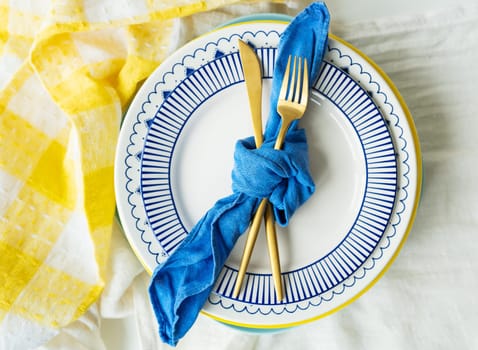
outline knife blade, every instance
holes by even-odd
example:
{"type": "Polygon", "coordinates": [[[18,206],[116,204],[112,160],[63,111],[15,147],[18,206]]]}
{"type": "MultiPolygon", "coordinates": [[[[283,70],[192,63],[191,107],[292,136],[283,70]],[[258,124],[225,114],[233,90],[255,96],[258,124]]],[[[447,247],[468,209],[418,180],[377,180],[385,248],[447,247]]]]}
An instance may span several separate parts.
{"type": "Polygon", "coordinates": [[[239,40],[239,50],[247,91],[253,126],[255,143],[257,149],[261,146],[263,141],[262,126],[262,74],[259,60],[253,49],[248,44],[241,40],[239,40]]]}

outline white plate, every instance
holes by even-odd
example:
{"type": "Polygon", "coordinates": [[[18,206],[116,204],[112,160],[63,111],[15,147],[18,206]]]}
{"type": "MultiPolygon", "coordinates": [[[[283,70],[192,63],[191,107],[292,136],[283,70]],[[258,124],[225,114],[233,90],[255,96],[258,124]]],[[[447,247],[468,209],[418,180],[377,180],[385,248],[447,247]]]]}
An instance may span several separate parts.
{"type": "MultiPolygon", "coordinates": [[[[316,183],[316,192],[308,202],[298,210],[286,229],[277,229],[286,299],[280,303],[276,300],[263,234],[258,239],[241,294],[236,300],[231,295],[244,244],[245,234],[236,244],[203,310],[205,314],[226,323],[249,328],[280,328],[289,327],[322,317],[353,301],[380,277],[396,256],[411,227],[418,202],[421,180],[421,168],[418,140],[413,123],[404,103],[388,78],[365,56],[336,37],[330,37],[320,76],[314,86],[306,114],[300,124],[307,130],[312,174],[316,183]]],[[[169,58],[146,81],[133,101],[122,126],[117,153],[115,178],[118,212],[130,243],[147,270],[151,271],[171,254],[199,218],[220,198],[230,194],[234,144],[238,138],[250,137],[252,130],[237,44],[239,38],[253,43],[262,63],[264,82],[264,116],[267,116],[269,91],[277,44],[286,23],[259,21],[225,27],[192,41],[169,58]]]]}

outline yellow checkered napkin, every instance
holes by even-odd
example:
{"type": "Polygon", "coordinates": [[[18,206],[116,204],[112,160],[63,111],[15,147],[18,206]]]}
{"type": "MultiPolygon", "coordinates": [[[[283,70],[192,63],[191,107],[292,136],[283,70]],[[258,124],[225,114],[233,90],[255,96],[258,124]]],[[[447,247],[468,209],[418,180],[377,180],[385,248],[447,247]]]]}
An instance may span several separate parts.
{"type": "Polygon", "coordinates": [[[41,344],[55,334],[57,328],[68,324],[80,316],[98,297],[102,289],[114,213],[113,166],[116,141],[122,115],[139,82],[146,78],[168,52],[173,30],[173,18],[219,6],[236,0],[42,0],[0,0],[0,349],[14,348],[25,349],[41,344]]]}

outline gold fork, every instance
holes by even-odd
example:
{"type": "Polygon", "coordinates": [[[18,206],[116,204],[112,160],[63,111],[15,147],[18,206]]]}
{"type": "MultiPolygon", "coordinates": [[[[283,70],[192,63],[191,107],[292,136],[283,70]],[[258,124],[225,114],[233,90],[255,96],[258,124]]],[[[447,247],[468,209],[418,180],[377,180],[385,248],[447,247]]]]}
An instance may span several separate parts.
{"type": "MultiPolygon", "coordinates": [[[[280,150],[290,125],[293,121],[301,118],[305,112],[308,100],[308,88],[309,90],[307,60],[300,57],[294,57],[292,71],[290,73],[291,56],[289,56],[280,91],[277,107],[277,111],[281,118],[281,126],[273,149],[280,150]]],[[[268,202],[267,198],[263,198],[254,216],[246,242],[233,293],[233,297],[237,298],[241,289],[245,273],[251,257],[253,248],[257,239],[261,219],[265,213],[267,240],[269,251],[274,283],[278,300],[282,300],[284,296],[282,282],[274,219],[271,206],[268,202]]]]}

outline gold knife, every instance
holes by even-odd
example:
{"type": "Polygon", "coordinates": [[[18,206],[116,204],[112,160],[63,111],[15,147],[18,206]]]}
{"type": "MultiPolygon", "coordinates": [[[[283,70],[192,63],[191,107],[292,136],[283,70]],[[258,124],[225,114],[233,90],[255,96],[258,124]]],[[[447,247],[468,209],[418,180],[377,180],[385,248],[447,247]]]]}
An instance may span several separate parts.
{"type": "MultiPolygon", "coordinates": [[[[276,293],[279,300],[283,300],[283,291],[278,250],[276,238],[275,227],[271,206],[268,201],[262,201],[258,209],[250,228],[247,238],[233,293],[233,297],[237,297],[241,289],[245,273],[247,269],[258,234],[260,226],[261,219],[267,211],[266,217],[265,215],[267,239],[276,293]]],[[[243,41],[239,39],[239,49],[248,96],[254,132],[254,136],[256,148],[260,147],[263,141],[262,126],[262,76],[260,67],[260,63],[253,49],[243,41]]]]}

